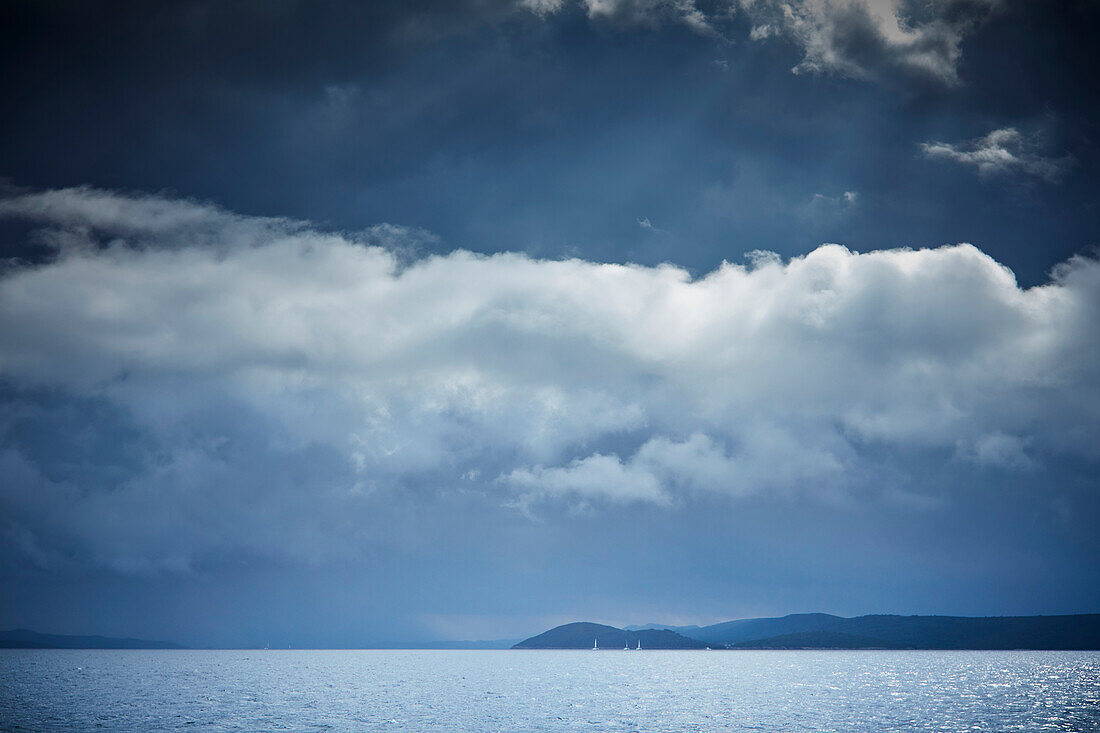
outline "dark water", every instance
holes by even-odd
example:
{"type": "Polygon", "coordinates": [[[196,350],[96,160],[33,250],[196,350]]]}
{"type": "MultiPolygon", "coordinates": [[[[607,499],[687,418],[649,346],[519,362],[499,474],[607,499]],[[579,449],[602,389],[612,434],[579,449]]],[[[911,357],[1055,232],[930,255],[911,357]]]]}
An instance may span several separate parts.
{"type": "Polygon", "coordinates": [[[6,730],[214,731],[219,730],[511,731],[1019,731],[1100,731],[1100,652],[869,652],[479,651],[109,651],[9,650],[0,652],[0,724],[6,730]]]}

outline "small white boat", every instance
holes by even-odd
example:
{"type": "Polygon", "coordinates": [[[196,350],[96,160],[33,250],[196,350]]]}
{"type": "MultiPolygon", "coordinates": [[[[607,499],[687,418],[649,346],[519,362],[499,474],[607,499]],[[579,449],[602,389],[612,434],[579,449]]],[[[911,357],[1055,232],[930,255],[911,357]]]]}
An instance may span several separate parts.
{"type": "Polygon", "coordinates": [[[598,650],[598,639],[594,639],[594,644],[592,648],[592,650],[598,650]]]}
{"type": "Polygon", "coordinates": [[[639,638],[637,645],[636,650],[641,650],[641,643],[639,638]]]}

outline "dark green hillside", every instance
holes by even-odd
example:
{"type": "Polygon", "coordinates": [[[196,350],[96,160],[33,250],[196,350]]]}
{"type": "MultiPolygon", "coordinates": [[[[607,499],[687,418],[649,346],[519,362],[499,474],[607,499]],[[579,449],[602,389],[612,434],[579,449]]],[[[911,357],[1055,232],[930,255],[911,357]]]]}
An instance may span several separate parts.
{"type": "Polygon", "coordinates": [[[713,644],[724,645],[736,644],[741,642],[797,633],[824,630],[830,628],[833,623],[843,621],[841,617],[820,613],[792,614],[783,617],[743,619],[725,622],[703,627],[698,627],[689,633],[681,629],[681,633],[689,634],[693,638],[713,644]]]}
{"type": "Polygon", "coordinates": [[[830,628],[836,631],[876,638],[905,647],[931,649],[1042,649],[1055,650],[1100,649],[1100,614],[1064,616],[994,617],[904,616],[866,616],[842,620],[830,628]]]}
{"type": "MultiPolygon", "coordinates": [[[[925,649],[1024,649],[1077,650],[1100,649],[1100,614],[1056,616],[1003,617],[965,617],[876,615],[845,618],[822,614],[802,614],[776,618],[738,620],[701,628],[693,636],[716,645],[746,648],[745,642],[756,642],[805,633],[828,633],[874,640],[882,647],[925,649]]],[[[844,636],[835,636],[834,641],[842,640],[844,636]]]]}
{"type": "Polygon", "coordinates": [[[904,647],[877,639],[838,632],[816,631],[780,635],[763,639],[742,642],[732,645],[731,649],[898,649],[904,647]]]}

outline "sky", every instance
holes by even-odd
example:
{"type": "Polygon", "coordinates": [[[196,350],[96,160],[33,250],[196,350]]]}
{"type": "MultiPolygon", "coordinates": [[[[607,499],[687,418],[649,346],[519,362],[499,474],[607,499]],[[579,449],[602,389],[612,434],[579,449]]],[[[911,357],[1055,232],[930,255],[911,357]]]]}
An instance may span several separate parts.
{"type": "Polygon", "coordinates": [[[1100,4],[1086,0],[544,0],[84,3],[13,0],[0,9],[0,362],[0,627],[172,639],[190,645],[350,646],[419,640],[523,638],[567,621],[697,623],[798,612],[996,615],[1100,612],[1100,84],[1100,4]]]}

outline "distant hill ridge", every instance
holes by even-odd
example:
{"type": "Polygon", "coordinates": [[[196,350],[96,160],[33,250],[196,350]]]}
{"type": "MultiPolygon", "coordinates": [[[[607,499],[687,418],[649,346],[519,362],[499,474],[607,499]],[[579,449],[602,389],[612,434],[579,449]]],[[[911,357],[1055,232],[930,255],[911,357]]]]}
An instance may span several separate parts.
{"type": "Polygon", "coordinates": [[[184,649],[182,645],[167,641],[153,641],[130,638],[118,638],[99,636],[88,636],[44,634],[27,629],[0,630],[0,648],[49,649],[184,649]]]}
{"type": "Polygon", "coordinates": [[[650,629],[631,631],[601,624],[579,622],[559,626],[513,645],[513,649],[591,649],[595,644],[604,649],[622,649],[628,646],[633,650],[640,642],[642,649],[702,649],[707,647],[706,643],[686,637],[676,632],[664,629],[650,629]]]}
{"type": "Polygon", "coordinates": [[[878,639],[839,632],[825,631],[808,631],[775,636],[760,640],[746,641],[731,645],[726,648],[735,649],[903,649],[907,647],[878,639]]]}
{"type": "Polygon", "coordinates": [[[670,633],[665,646],[649,644],[642,638],[643,648],[691,649],[696,648],[789,649],[793,648],[892,649],[977,649],[1100,650],[1100,614],[1048,616],[980,617],[872,615],[849,618],[820,613],[811,613],[772,618],[741,619],[705,626],[670,626],[658,624],[623,629],[595,624],[578,623],[561,626],[519,643],[513,648],[591,648],[593,638],[608,638],[607,648],[621,647],[629,635],[670,633]]]}

